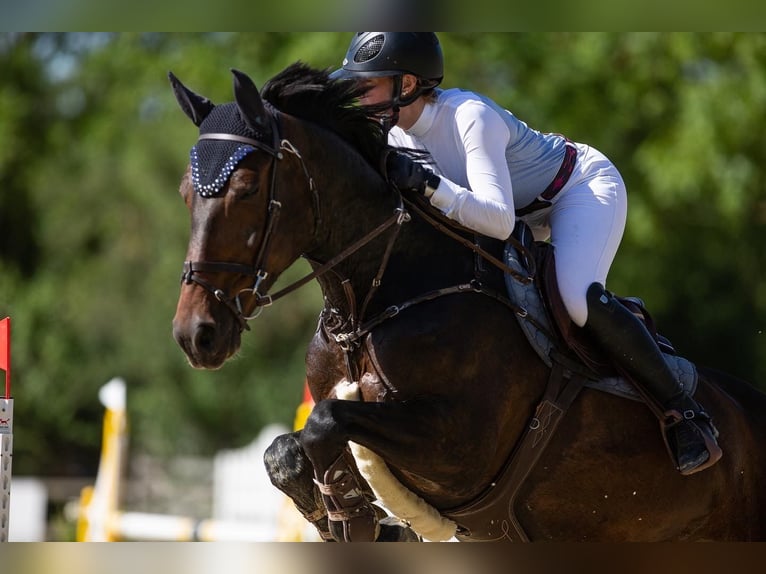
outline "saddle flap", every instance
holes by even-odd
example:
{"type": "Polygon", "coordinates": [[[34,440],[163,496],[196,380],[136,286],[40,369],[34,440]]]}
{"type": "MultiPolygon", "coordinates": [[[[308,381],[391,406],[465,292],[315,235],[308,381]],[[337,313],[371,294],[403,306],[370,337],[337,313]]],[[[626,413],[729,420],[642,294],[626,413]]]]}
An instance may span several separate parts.
{"type": "MultiPolygon", "coordinates": [[[[621,375],[587,332],[572,321],[565,307],[559,290],[555,262],[555,250],[550,243],[534,241],[531,229],[522,221],[518,221],[513,235],[534,259],[537,272],[533,286],[523,286],[506,274],[506,284],[510,298],[528,310],[534,321],[521,320],[522,327],[530,342],[550,367],[552,349],[569,350],[593,373],[593,379],[620,377],[621,375]],[[546,327],[546,334],[535,327],[535,322],[546,327]]],[[[668,360],[677,353],[667,339],[658,334],[654,321],[645,306],[642,300],[636,297],[615,297],[643,322],[668,360]]],[[[504,257],[506,264],[525,274],[529,269],[522,254],[508,242],[505,247],[504,257]]],[[[677,361],[669,361],[672,367],[677,361]]]]}

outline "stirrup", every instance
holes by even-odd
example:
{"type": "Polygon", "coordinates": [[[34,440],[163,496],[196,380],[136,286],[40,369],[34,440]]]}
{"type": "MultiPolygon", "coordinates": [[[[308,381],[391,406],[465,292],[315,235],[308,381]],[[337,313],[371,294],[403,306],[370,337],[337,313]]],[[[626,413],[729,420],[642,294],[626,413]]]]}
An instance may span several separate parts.
{"type": "Polygon", "coordinates": [[[702,408],[697,410],[689,409],[682,411],[672,409],[665,412],[665,420],[660,423],[664,442],[676,469],[684,476],[688,476],[709,468],[718,462],[721,458],[723,453],[716,440],[720,434],[709,416],[702,408]],[[671,444],[670,435],[678,425],[687,425],[687,431],[695,433],[701,440],[707,452],[707,459],[687,468],[681,468],[678,456],[679,444],[671,444]]]}
{"type": "Polygon", "coordinates": [[[314,481],[322,494],[326,507],[331,532],[333,523],[340,523],[344,541],[375,541],[380,533],[379,516],[375,508],[367,499],[357,478],[353,473],[342,453],[326,470],[322,482],[314,481]]]}

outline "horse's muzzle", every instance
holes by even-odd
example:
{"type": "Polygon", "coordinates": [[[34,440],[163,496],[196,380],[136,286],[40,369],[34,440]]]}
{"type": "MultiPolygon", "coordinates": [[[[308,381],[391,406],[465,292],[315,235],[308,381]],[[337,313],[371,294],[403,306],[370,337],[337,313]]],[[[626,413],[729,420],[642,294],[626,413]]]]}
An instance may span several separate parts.
{"type": "Polygon", "coordinates": [[[196,317],[186,321],[176,316],[173,321],[173,335],[176,341],[186,355],[189,362],[194,368],[209,369],[216,369],[221,367],[225,361],[238,351],[240,344],[240,334],[239,329],[233,328],[226,329],[211,321],[206,321],[196,317]]]}

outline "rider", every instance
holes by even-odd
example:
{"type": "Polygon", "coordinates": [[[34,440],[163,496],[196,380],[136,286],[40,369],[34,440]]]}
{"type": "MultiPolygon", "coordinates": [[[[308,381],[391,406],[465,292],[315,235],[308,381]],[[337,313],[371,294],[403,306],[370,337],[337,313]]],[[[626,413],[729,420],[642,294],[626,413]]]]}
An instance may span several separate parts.
{"type": "Polygon", "coordinates": [[[363,81],[368,89],[359,102],[364,105],[390,104],[381,121],[389,128],[389,142],[392,146],[427,151],[429,168],[401,152],[390,153],[386,162],[387,178],[400,189],[419,192],[448,217],[484,235],[504,240],[512,233],[517,215],[530,226],[537,240],[549,239],[555,247],[557,276],[563,302],[574,324],[586,329],[611,358],[657,400],[672,422],[666,434],[678,470],[685,476],[712,466],[722,455],[715,438],[717,431],[700,405],[683,388],[669,368],[653,337],[642,323],[605,288],[607,274],[618,249],[626,222],[627,202],[625,185],[618,170],[603,154],[588,145],[572,142],[560,134],[538,132],[485,96],[466,90],[437,88],[443,77],[443,55],[435,33],[361,32],[354,35],[342,65],[331,77],[363,81]]]}

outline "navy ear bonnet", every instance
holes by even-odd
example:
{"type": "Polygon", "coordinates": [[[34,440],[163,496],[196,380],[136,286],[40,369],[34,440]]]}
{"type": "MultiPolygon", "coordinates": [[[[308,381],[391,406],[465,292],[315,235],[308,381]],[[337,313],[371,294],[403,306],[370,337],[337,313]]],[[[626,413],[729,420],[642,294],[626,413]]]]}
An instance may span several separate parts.
{"type": "MultiPolygon", "coordinates": [[[[202,139],[190,150],[193,189],[202,197],[213,197],[220,195],[229,178],[243,158],[255,150],[253,146],[234,141],[202,139]]],[[[200,125],[200,135],[209,134],[228,134],[241,136],[268,143],[270,134],[264,131],[260,132],[253,131],[242,121],[237,104],[233,102],[215,106],[200,125]]]]}

